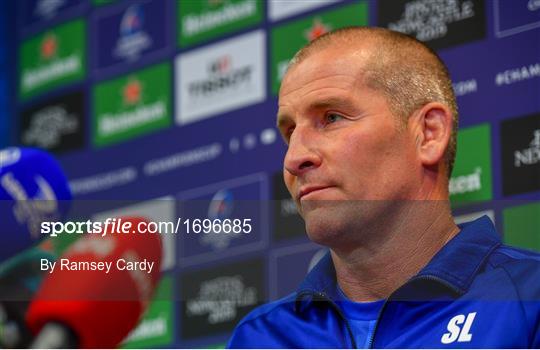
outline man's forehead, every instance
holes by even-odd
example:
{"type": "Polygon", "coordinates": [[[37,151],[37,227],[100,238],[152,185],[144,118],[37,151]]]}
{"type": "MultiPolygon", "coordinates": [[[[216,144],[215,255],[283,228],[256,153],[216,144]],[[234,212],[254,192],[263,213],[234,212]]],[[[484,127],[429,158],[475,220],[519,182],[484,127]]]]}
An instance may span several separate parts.
{"type": "Polygon", "coordinates": [[[279,97],[288,94],[306,84],[317,80],[332,77],[347,76],[353,78],[358,79],[363,69],[372,55],[372,51],[362,45],[357,47],[349,47],[339,44],[335,44],[319,50],[319,49],[309,54],[298,62],[292,63],[285,75],[281,85],[279,97]]]}

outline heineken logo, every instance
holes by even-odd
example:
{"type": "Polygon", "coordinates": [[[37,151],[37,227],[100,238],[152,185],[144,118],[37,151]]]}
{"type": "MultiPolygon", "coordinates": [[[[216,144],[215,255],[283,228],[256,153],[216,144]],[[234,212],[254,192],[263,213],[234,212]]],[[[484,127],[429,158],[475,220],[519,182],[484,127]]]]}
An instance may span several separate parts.
{"type": "Polygon", "coordinates": [[[40,47],[40,53],[42,58],[46,60],[48,60],[52,58],[56,54],[58,47],[58,40],[56,36],[52,33],[48,33],[50,34],[45,35],[40,47]]]}
{"type": "Polygon", "coordinates": [[[107,113],[101,116],[99,121],[98,130],[101,136],[108,136],[128,130],[166,118],[167,108],[164,102],[160,100],[154,103],[137,107],[134,111],[115,113],[107,113]]]}
{"type": "Polygon", "coordinates": [[[172,326],[173,308],[171,291],[172,293],[171,279],[165,276],[160,282],[154,294],[153,300],[136,328],[133,329],[123,341],[121,348],[135,348],[164,345],[169,344],[172,340],[173,331],[172,326]]]}
{"type": "Polygon", "coordinates": [[[482,170],[480,167],[476,167],[472,173],[460,176],[455,177],[450,179],[449,188],[450,194],[453,195],[467,193],[476,191],[481,190],[482,186],[481,179],[482,170]]]}
{"type": "Polygon", "coordinates": [[[461,129],[458,134],[457,141],[457,149],[461,150],[457,155],[452,176],[449,182],[449,192],[451,196],[452,205],[456,206],[465,205],[469,203],[482,201],[492,199],[493,195],[492,185],[491,144],[491,129],[490,125],[486,123],[477,126],[461,129]]]}
{"type": "Polygon", "coordinates": [[[131,342],[150,339],[163,336],[167,334],[168,330],[168,324],[169,322],[167,313],[161,313],[154,318],[144,319],[141,322],[128,336],[124,342],[131,342]]]}
{"type": "Polygon", "coordinates": [[[223,0],[209,0],[208,4],[212,5],[212,9],[206,12],[199,14],[190,14],[185,16],[182,22],[182,30],[184,35],[191,36],[214,29],[214,28],[255,15],[257,11],[257,4],[255,0],[248,0],[235,3],[223,2],[223,0]]]}
{"type": "Polygon", "coordinates": [[[29,69],[23,72],[22,77],[22,87],[27,91],[54,80],[77,73],[82,69],[82,64],[79,56],[74,54],[62,59],[54,60],[51,64],[34,69],[29,69]]]}
{"type": "Polygon", "coordinates": [[[315,18],[311,27],[304,32],[304,37],[310,42],[314,40],[328,32],[332,30],[332,27],[323,23],[320,18],[315,18]]]}
{"type": "Polygon", "coordinates": [[[225,3],[225,0],[208,0],[207,2],[207,6],[210,7],[216,7],[221,5],[225,3]]]}
{"type": "Polygon", "coordinates": [[[139,102],[141,98],[142,88],[140,81],[134,78],[131,78],[125,86],[122,93],[123,97],[124,104],[127,105],[133,105],[139,102]]]}
{"type": "MultiPolygon", "coordinates": [[[[367,25],[368,14],[366,1],[357,1],[356,3],[338,7],[332,10],[316,12],[316,14],[309,16],[287,23],[273,27],[271,31],[271,62],[272,92],[277,95],[282,80],[288,68],[291,59],[303,46],[329,32],[340,28],[357,25],[367,25]]],[[[270,18],[277,19],[275,17],[288,16],[293,13],[311,8],[320,6],[331,1],[290,1],[274,0],[269,3],[270,18]]]]}
{"type": "Polygon", "coordinates": [[[101,146],[129,139],[139,135],[143,135],[164,127],[169,124],[170,84],[170,66],[166,64],[161,64],[135,72],[130,75],[99,84],[94,90],[94,110],[95,124],[94,144],[101,146]]]}
{"type": "Polygon", "coordinates": [[[85,74],[86,50],[86,23],[82,20],[76,20],[53,28],[41,34],[25,40],[19,47],[19,93],[22,98],[26,98],[30,95],[39,92],[49,91],[51,89],[83,78],[85,74]]]}
{"type": "Polygon", "coordinates": [[[514,152],[514,166],[519,168],[525,165],[532,165],[536,164],[540,162],[540,129],[538,129],[533,132],[533,138],[529,145],[530,147],[520,150],[514,152]]]}
{"type": "MultiPolygon", "coordinates": [[[[323,22],[320,17],[315,17],[310,27],[303,32],[304,38],[309,42],[314,40],[332,30],[332,26],[323,22]]],[[[288,68],[290,61],[291,60],[287,59],[277,63],[277,80],[281,82],[288,68]]]]}

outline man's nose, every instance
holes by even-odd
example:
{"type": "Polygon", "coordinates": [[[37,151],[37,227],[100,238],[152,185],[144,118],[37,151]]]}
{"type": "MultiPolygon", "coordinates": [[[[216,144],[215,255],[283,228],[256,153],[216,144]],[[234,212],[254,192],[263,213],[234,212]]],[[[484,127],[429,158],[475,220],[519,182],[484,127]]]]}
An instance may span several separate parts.
{"type": "Polygon", "coordinates": [[[295,176],[300,176],[304,173],[320,166],[322,160],[318,152],[317,142],[316,137],[306,130],[302,130],[297,127],[291,136],[288,149],[284,161],[284,168],[290,173],[295,176]]]}

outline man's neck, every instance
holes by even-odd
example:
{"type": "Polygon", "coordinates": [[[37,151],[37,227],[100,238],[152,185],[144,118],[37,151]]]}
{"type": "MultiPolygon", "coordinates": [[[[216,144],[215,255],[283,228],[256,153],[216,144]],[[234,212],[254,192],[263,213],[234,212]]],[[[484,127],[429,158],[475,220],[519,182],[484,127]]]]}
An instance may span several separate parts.
{"type": "Polygon", "coordinates": [[[380,225],[371,232],[362,232],[362,237],[376,237],[377,239],[365,242],[354,249],[346,249],[332,248],[332,256],[339,285],[347,297],[354,301],[363,302],[384,299],[388,298],[390,294],[419,272],[444,245],[460,231],[455,224],[450,214],[448,203],[439,200],[434,205],[419,204],[402,212],[401,217],[396,220],[389,220],[384,225],[380,225]]]}

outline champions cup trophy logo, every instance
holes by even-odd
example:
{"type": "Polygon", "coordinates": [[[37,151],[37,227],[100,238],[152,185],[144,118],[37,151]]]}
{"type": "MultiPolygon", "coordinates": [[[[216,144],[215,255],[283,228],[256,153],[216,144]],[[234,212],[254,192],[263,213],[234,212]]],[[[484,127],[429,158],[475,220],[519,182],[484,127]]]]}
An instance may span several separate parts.
{"type": "Polygon", "coordinates": [[[56,36],[52,33],[48,33],[41,42],[40,51],[41,58],[45,60],[48,60],[55,56],[57,52],[58,48],[58,40],[56,36]]]}
{"type": "MultiPolygon", "coordinates": [[[[234,209],[234,197],[231,191],[226,189],[218,191],[213,197],[208,208],[208,219],[213,220],[217,219],[222,220],[229,219],[234,209]]],[[[208,234],[201,235],[200,242],[203,245],[208,245],[217,250],[221,250],[226,248],[231,244],[229,242],[240,235],[233,232],[229,233],[223,233],[211,232],[208,234]]]]}
{"type": "Polygon", "coordinates": [[[143,26],[144,22],[144,13],[139,5],[133,5],[127,9],[121,21],[120,26],[120,34],[123,36],[129,36],[134,34],[141,30],[143,26]]]}
{"type": "Polygon", "coordinates": [[[527,6],[528,10],[532,12],[532,11],[536,11],[540,9],[540,0],[529,0],[527,4],[527,6]]]}
{"type": "Polygon", "coordinates": [[[57,13],[60,8],[66,4],[66,0],[40,0],[36,3],[34,11],[34,15],[44,18],[49,19],[53,18],[57,13]]]}
{"type": "Polygon", "coordinates": [[[320,18],[315,18],[313,21],[312,27],[308,29],[304,32],[304,37],[310,42],[316,39],[326,33],[332,30],[331,26],[327,25],[322,22],[320,18]]]}
{"type": "Polygon", "coordinates": [[[136,104],[141,100],[142,88],[140,81],[135,78],[131,78],[125,86],[122,93],[123,95],[123,100],[125,105],[132,105],[136,104]]]}
{"type": "Polygon", "coordinates": [[[137,60],[143,51],[150,48],[152,45],[152,40],[148,34],[144,30],[145,17],[143,7],[137,4],[129,7],[125,12],[120,22],[119,35],[114,51],[114,55],[122,59],[137,60]]]}

